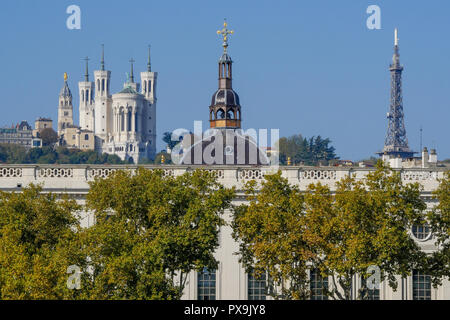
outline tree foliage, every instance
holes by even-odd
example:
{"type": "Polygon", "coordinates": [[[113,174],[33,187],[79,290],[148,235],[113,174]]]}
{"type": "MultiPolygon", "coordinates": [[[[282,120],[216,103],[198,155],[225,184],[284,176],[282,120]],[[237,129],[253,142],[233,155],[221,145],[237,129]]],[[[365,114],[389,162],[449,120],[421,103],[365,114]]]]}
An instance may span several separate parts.
{"type": "MultiPolygon", "coordinates": [[[[410,233],[412,225],[423,222],[426,205],[420,197],[420,188],[418,184],[403,184],[399,173],[391,171],[379,162],[376,171],[369,173],[362,181],[350,176],[337,183],[336,195],[332,194],[329,188],[320,184],[310,185],[305,196],[306,210],[306,235],[308,242],[315,252],[312,262],[314,267],[319,269],[323,276],[329,276],[333,281],[328,293],[332,297],[350,300],[352,279],[358,275],[366,279],[371,275],[367,271],[370,266],[378,266],[381,272],[381,281],[386,280],[392,288],[397,289],[396,274],[405,277],[414,269],[422,268],[424,255],[417,243],[411,238],[410,233]]],[[[361,294],[368,291],[364,285],[360,291],[359,298],[363,298],[361,294]]]]}
{"type": "Polygon", "coordinates": [[[164,177],[162,170],[151,171],[140,168],[135,176],[121,171],[106,179],[93,182],[87,198],[87,208],[95,213],[96,223],[83,234],[83,242],[89,255],[88,269],[93,270],[91,279],[86,279],[90,298],[99,299],[177,299],[181,297],[188,275],[192,270],[200,270],[204,267],[213,268],[218,266],[213,254],[218,245],[219,228],[225,223],[221,216],[224,210],[230,206],[234,191],[226,189],[215,181],[214,177],[208,172],[197,171],[176,177],[164,177]]]}
{"type": "Polygon", "coordinates": [[[45,146],[41,148],[35,148],[27,149],[22,146],[10,144],[0,144],[0,163],[23,164],[33,164],[37,163],[42,164],[123,164],[124,162],[116,155],[112,155],[104,153],[100,155],[97,151],[91,150],[82,151],[78,149],[69,149],[65,147],[60,147],[54,148],[50,146],[45,146]]]}
{"type": "Polygon", "coordinates": [[[50,146],[55,144],[58,140],[58,134],[51,128],[44,128],[39,134],[39,136],[42,140],[43,145],[46,146],[50,146]]]}
{"type": "Polygon", "coordinates": [[[287,157],[291,158],[292,163],[296,164],[315,165],[321,164],[326,165],[332,160],[340,159],[336,156],[334,147],[330,146],[331,140],[327,138],[323,139],[320,135],[316,137],[304,138],[299,134],[288,137],[283,137],[279,139],[278,144],[280,155],[280,164],[287,164],[287,157]]]}
{"type": "Polygon", "coordinates": [[[253,272],[257,277],[267,272],[270,283],[268,294],[277,299],[305,299],[308,295],[306,258],[310,253],[303,238],[304,197],[298,189],[288,184],[287,179],[281,177],[281,172],[274,175],[267,175],[266,180],[262,184],[261,189],[257,193],[255,180],[247,183],[245,189],[250,202],[235,208],[233,224],[233,238],[239,242],[240,250],[240,260],[244,265],[248,273],[253,272]]]}
{"type": "Polygon", "coordinates": [[[0,299],[69,299],[74,298],[75,291],[67,289],[67,269],[69,265],[80,263],[81,259],[73,245],[76,241],[79,224],[75,214],[80,207],[74,201],[67,198],[57,200],[54,195],[42,193],[41,187],[32,185],[23,189],[21,193],[0,193],[0,299]]]}
{"type": "MultiPolygon", "coordinates": [[[[300,192],[279,174],[272,176],[266,176],[259,194],[255,194],[254,185],[247,185],[246,189],[251,203],[239,206],[235,211],[235,217],[233,225],[235,239],[240,242],[240,257],[248,269],[253,267],[260,272],[268,271],[269,276],[281,290],[275,295],[289,299],[303,299],[309,295],[307,271],[314,269],[319,271],[322,276],[332,278],[332,285],[324,293],[330,297],[337,299],[351,299],[351,281],[356,276],[361,276],[366,280],[370,275],[367,270],[371,266],[378,266],[381,271],[381,280],[387,280],[392,289],[397,287],[396,275],[406,276],[414,269],[423,269],[425,255],[409,233],[413,224],[423,223],[425,204],[420,197],[420,188],[418,184],[403,184],[400,175],[383,166],[380,161],[376,171],[370,173],[363,179],[348,177],[337,183],[336,193],[332,193],[329,187],[320,183],[310,185],[305,193],[300,192]]],[[[366,298],[367,287],[363,286],[358,298],[366,298]]]]}
{"type": "Polygon", "coordinates": [[[450,171],[446,171],[442,180],[438,188],[433,195],[435,199],[439,202],[428,214],[428,224],[430,225],[433,236],[435,240],[435,244],[438,249],[428,256],[428,268],[427,273],[430,274],[435,285],[441,284],[443,278],[450,279],[450,171]]]}

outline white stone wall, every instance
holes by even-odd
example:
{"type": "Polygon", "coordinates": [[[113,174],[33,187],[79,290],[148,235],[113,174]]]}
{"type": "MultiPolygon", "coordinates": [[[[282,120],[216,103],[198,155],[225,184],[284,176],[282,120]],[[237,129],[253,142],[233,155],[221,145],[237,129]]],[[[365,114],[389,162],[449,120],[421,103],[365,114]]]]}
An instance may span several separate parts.
{"type": "MultiPolygon", "coordinates": [[[[72,195],[82,205],[89,189],[88,181],[93,181],[94,177],[106,177],[115,170],[134,170],[138,167],[134,165],[127,166],[77,165],[7,165],[1,164],[0,169],[0,191],[20,192],[21,188],[31,183],[42,184],[45,192],[64,193],[72,195]]],[[[220,246],[216,253],[216,258],[220,263],[216,275],[216,285],[217,299],[232,299],[243,300],[247,299],[247,276],[243,268],[238,261],[238,256],[234,254],[238,250],[238,246],[231,236],[231,228],[227,226],[221,229],[219,242],[220,246]]],[[[271,168],[253,167],[221,166],[210,167],[194,166],[171,166],[143,166],[149,169],[163,169],[165,174],[173,176],[181,175],[188,170],[199,168],[215,172],[219,182],[228,187],[236,186],[238,195],[232,204],[240,204],[247,200],[243,197],[242,188],[243,184],[250,179],[262,181],[264,174],[272,172],[271,168]]],[[[317,182],[328,185],[333,191],[336,182],[350,173],[358,178],[363,178],[371,169],[367,168],[303,167],[281,167],[282,174],[292,184],[298,185],[301,190],[305,190],[309,184],[317,182]]],[[[436,202],[432,198],[432,193],[439,185],[438,179],[443,178],[445,168],[423,169],[400,169],[404,182],[418,182],[423,186],[422,196],[430,209],[434,206],[436,202]]],[[[380,298],[390,300],[412,299],[412,278],[399,279],[399,286],[397,291],[393,291],[386,283],[381,283],[380,298]]],[[[194,271],[189,277],[183,299],[197,299],[197,275],[194,271]]],[[[446,279],[442,286],[436,289],[432,288],[432,299],[439,300],[450,300],[450,282],[446,279]]],[[[92,213],[84,212],[82,216],[82,226],[87,227],[95,223],[92,213]]],[[[419,242],[423,250],[430,252],[434,250],[433,239],[426,239],[419,242]]],[[[359,279],[354,279],[354,296],[359,285],[359,279]]],[[[226,220],[231,222],[231,214],[228,210],[225,215],[226,220]]]]}

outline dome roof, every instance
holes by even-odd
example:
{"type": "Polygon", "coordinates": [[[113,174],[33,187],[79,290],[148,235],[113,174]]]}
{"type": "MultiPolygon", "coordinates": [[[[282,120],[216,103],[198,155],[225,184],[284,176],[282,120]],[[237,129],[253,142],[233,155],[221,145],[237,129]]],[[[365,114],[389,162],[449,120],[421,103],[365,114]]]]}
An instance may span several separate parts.
{"type": "Polygon", "coordinates": [[[224,105],[231,106],[240,105],[239,97],[238,94],[231,89],[219,89],[213,94],[212,99],[211,106],[218,105],[224,105]]]}
{"type": "Polygon", "coordinates": [[[139,94],[135,89],[129,86],[124,88],[119,92],[117,93],[124,93],[135,94],[139,94]]]}
{"type": "Polygon", "coordinates": [[[72,95],[67,83],[67,80],[66,82],[65,80],[64,85],[60,92],[60,96],[65,97],[72,97],[72,95]]]}
{"type": "Polygon", "coordinates": [[[232,62],[232,60],[230,56],[225,52],[224,52],[219,60],[220,63],[227,62],[232,62]]]}

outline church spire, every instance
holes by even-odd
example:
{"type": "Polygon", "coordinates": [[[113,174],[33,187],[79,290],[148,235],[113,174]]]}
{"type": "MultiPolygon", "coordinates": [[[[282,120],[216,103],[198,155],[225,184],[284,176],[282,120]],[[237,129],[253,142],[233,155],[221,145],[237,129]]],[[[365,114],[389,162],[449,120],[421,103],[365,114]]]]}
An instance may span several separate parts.
{"type": "Polygon", "coordinates": [[[101,65],[101,70],[104,71],[105,69],[104,53],[104,44],[102,44],[102,50],[101,65]]]}
{"type": "Polygon", "coordinates": [[[148,56],[147,71],[150,72],[151,72],[151,59],[150,50],[151,48],[149,44],[148,49],[148,56]]]}
{"type": "Polygon", "coordinates": [[[133,64],[135,61],[132,57],[129,61],[131,65],[130,68],[131,68],[130,71],[130,83],[134,83],[134,71],[133,64]]]}
{"type": "Polygon", "coordinates": [[[87,57],[84,59],[86,63],[85,66],[85,82],[89,82],[89,78],[88,65],[89,58],[87,57]]]}

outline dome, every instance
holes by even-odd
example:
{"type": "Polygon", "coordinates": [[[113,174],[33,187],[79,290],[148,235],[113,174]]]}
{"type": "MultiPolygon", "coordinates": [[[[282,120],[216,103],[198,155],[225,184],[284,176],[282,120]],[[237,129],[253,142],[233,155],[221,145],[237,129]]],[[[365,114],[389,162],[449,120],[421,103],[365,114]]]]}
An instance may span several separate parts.
{"type": "Polygon", "coordinates": [[[232,61],[231,57],[225,52],[224,52],[219,60],[220,63],[229,62],[231,63],[232,61]]]}
{"type": "Polygon", "coordinates": [[[212,106],[216,105],[220,105],[233,106],[240,105],[239,97],[238,94],[231,89],[220,89],[214,93],[211,104],[212,106]]]}

